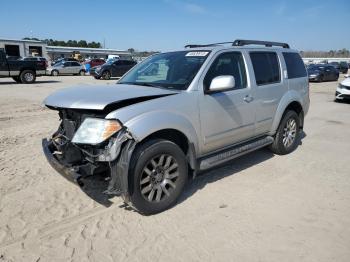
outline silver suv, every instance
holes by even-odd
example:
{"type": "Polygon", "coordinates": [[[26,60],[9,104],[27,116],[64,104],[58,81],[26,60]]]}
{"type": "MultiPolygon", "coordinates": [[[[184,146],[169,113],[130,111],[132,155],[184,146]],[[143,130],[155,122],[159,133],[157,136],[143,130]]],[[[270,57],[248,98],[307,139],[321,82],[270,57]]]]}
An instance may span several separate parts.
{"type": "Polygon", "coordinates": [[[123,197],[124,201],[143,214],[151,214],[163,211],[176,203],[189,177],[255,150],[267,146],[276,154],[288,154],[298,146],[305,116],[309,107],[309,95],[308,78],[304,65],[298,52],[289,48],[288,44],[272,42],[245,40],[237,40],[230,43],[222,43],[206,45],[188,45],[184,50],[153,55],[133,68],[121,78],[115,86],[81,86],[59,90],[45,99],[44,103],[49,109],[57,110],[61,121],[59,128],[50,139],[44,139],[42,143],[45,154],[52,167],[69,180],[78,184],[84,188],[84,183],[94,177],[102,176],[107,182],[104,193],[123,197]]]}

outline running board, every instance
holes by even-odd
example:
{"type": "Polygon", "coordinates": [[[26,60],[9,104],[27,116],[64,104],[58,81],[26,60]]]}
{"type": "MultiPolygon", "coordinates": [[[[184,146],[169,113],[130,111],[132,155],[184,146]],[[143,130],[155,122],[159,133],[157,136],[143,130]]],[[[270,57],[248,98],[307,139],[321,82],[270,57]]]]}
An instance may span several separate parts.
{"type": "Polygon", "coordinates": [[[238,145],[203,158],[199,160],[199,169],[201,170],[205,170],[221,164],[230,160],[234,159],[243,155],[261,148],[266,146],[272,144],[274,140],[274,138],[270,136],[269,136],[257,139],[238,145]]]}

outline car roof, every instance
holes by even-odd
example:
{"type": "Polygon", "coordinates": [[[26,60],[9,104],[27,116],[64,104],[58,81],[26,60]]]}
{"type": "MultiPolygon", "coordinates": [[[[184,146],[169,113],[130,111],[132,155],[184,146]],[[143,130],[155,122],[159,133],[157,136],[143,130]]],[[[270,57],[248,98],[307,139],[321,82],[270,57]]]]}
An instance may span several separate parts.
{"type": "Polygon", "coordinates": [[[176,50],[179,51],[212,51],[231,50],[240,50],[259,51],[281,51],[286,52],[299,53],[299,51],[289,48],[275,47],[255,46],[239,46],[221,45],[215,45],[211,46],[206,46],[190,48],[185,48],[181,50],[176,50]]]}

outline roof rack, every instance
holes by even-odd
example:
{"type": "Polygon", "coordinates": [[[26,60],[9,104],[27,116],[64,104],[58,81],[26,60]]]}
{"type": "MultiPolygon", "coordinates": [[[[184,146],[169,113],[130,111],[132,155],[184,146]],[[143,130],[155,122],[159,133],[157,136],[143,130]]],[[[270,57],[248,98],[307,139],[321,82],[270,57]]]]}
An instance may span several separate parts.
{"type": "Polygon", "coordinates": [[[232,42],[220,42],[220,43],[204,44],[200,45],[202,44],[189,44],[184,47],[186,48],[191,48],[206,47],[219,45],[224,44],[234,43],[232,42]]]}
{"type": "Polygon", "coordinates": [[[231,44],[234,46],[254,45],[265,45],[266,47],[279,46],[285,48],[290,48],[290,47],[287,43],[275,42],[266,41],[250,40],[237,39],[231,44]]]}
{"type": "Polygon", "coordinates": [[[290,48],[290,47],[287,43],[273,42],[268,41],[248,40],[238,39],[232,42],[224,42],[208,44],[201,45],[199,44],[190,44],[185,46],[185,48],[196,48],[213,46],[225,44],[232,44],[232,46],[236,46],[253,45],[263,45],[267,47],[278,46],[285,48],[290,48]]]}

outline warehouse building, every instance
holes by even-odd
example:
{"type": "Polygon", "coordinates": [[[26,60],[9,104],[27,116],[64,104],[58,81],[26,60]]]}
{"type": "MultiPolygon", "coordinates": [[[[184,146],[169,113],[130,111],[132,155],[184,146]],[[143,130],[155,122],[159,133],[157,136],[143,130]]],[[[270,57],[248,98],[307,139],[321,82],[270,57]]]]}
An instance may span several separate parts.
{"type": "Polygon", "coordinates": [[[108,55],[117,55],[121,58],[127,58],[131,57],[131,55],[128,51],[112,49],[94,48],[87,48],[73,47],[51,46],[47,46],[46,48],[48,56],[49,56],[50,60],[54,60],[58,58],[69,57],[70,57],[76,54],[81,56],[82,59],[87,58],[108,58],[108,55]]]}
{"type": "Polygon", "coordinates": [[[44,57],[49,60],[54,60],[58,58],[78,56],[82,59],[89,58],[108,58],[108,55],[117,55],[121,58],[131,58],[131,54],[127,51],[114,49],[96,48],[65,47],[59,46],[49,46],[45,43],[41,41],[27,40],[21,40],[0,38],[0,49],[3,49],[8,56],[15,57],[40,56],[44,57]]]}

